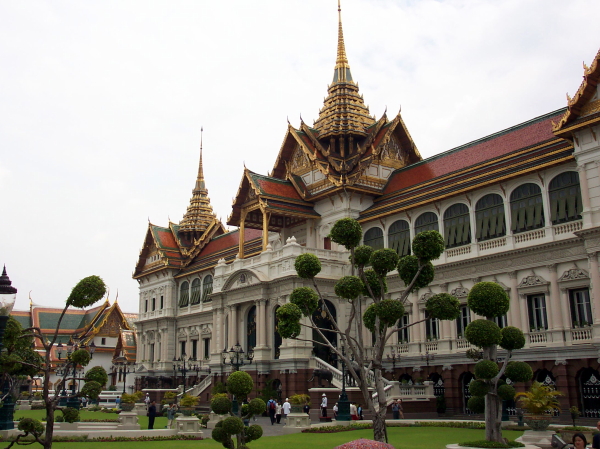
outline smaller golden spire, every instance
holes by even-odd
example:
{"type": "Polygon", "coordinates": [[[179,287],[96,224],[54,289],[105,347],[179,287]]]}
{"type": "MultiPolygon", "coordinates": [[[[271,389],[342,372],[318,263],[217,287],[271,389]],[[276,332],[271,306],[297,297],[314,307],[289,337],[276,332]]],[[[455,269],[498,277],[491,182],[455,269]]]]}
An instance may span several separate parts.
{"type": "Polygon", "coordinates": [[[198,173],[195,186],[192,192],[192,198],[185,214],[179,225],[181,226],[181,231],[196,233],[203,233],[214,220],[214,215],[206,187],[203,171],[202,146],[203,127],[201,127],[201,133],[200,152],[198,173]]]}

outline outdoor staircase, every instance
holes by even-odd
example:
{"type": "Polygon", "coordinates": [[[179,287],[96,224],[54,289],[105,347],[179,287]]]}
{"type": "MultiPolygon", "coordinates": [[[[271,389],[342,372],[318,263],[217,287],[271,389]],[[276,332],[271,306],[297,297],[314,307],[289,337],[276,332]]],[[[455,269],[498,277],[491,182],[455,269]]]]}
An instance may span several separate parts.
{"type": "Polygon", "coordinates": [[[203,378],[200,382],[191,387],[186,390],[185,389],[180,393],[177,396],[179,400],[185,393],[191,396],[198,396],[209,387],[212,383],[212,376],[208,375],[203,378]]]}

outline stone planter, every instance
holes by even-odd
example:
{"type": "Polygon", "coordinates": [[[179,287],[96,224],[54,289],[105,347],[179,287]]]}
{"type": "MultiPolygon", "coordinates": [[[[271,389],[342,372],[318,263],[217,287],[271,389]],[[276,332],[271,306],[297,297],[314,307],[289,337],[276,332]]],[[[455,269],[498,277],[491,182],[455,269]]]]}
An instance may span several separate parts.
{"type": "Polygon", "coordinates": [[[181,407],[180,406],[179,411],[183,416],[191,416],[194,411],[195,413],[195,408],[193,407],[181,407]]]}
{"type": "Polygon", "coordinates": [[[298,405],[292,404],[291,407],[291,413],[297,414],[302,413],[303,413],[303,405],[298,405]]]}
{"type": "Polygon", "coordinates": [[[175,419],[175,426],[178,435],[202,436],[203,433],[200,429],[200,421],[197,417],[185,416],[180,416],[175,419]]]}
{"type": "Polygon", "coordinates": [[[132,411],[135,407],[135,403],[125,403],[121,402],[120,406],[121,410],[126,411],[132,411]]]}
{"type": "MultiPolygon", "coordinates": [[[[301,429],[305,428],[310,427],[311,423],[309,415],[301,411],[300,413],[296,413],[292,411],[293,412],[287,415],[286,424],[283,429],[284,433],[288,433],[290,431],[297,431],[294,429],[301,429]]],[[[302,406],[298,406],[301,410],[302,406]]]]}
{"type": "Polygon", "coordinates": [[[116,427],[120,430],[140,430],[140,426],[138,421],[138,417],[137,413],[129,411],[122,411],[119,415],[119,422],[120,424],[116,427]]]}
{"type": "Polygon", "coordinates": [[[531,415],[525,414],[524,419],[525,423],[534,431],[546,431],[551,423],[551,417],[547,415],[531,415]]]}
{"type": "Polygon", "coordinates": [[[219,422],[228,417],[228,415],[218,415],[211,411],[209,415],[211,417],[206,425],[207,429],[214,429],[215,425],[219,422]]]}
{"type": "Polygon", "coordinates": [[[526,430],[522,436],[515,440],[526,445],[531,445],[539,447],[543,449],[549,449],[552,447],[551,444],[552,436],[555,432],[552,430],[539,431],[533,430],[526,430]]]}

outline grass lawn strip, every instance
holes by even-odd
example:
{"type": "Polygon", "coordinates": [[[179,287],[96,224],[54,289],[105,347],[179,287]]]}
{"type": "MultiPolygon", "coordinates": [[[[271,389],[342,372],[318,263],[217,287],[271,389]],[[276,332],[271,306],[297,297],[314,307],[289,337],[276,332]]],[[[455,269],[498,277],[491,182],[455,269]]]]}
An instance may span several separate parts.
{"type": "MultiPolygon", "coordinates": [[[[467,429],[420,427],[397,427],[388,429],[389,441],[397,449],[445,449],[446,444],[484,439],[486,431],[467,429]]],[[[265,437],[248,445],[250,449],[306,449],[329,449],[346,442],[361,438],[372,439],[372,430],[368,430],[323,434],[315,434],[301,433],[288,435],[265,437]]],[[[222,445],[210,439],[199,441],[145,441],[123,442],[109,442],[111,449],[222,449],[222,445]]],[[[98,442],[76,442],[76,449],[97,449],[101,447],[98,442]]],[[[57,443],[52,444],[54,449],[74,449],[75,445],[71,443],[57,443]]],[[[520,436],[523,432],[507,431],[502,434],[509,439],[513,440],[520,436]]]]}

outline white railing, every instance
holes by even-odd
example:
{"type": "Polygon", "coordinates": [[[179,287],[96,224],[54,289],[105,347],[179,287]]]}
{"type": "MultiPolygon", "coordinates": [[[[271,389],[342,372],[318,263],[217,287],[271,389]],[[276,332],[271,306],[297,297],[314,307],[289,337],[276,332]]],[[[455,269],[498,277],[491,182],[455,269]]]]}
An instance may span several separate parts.
{"type": "Polygon", "coordinates": [[[436,341],[429,341],[431,342],[427,342],[423,345],[425,346],[425,351],[430,352],[437,351],[438,349],[438,342],[436,341]]]}
{"type": "Polygon", "coordinates": [[[179,398],[183,396],[183,394],[186,393],[191,396],[198,396],[212,384],[212,376],[208,375],[201,381],[184,392],[179,394],[178,397],[179,398]]]}
{"type": "Polygon", "coordinates": [[[537,229],[532,231],[519,234],[515,235],[515,243],[518,243],[530,241],[542,238],[546,237],[545,236],[545,229],[543,228],[541,229],[537,229]]]}
{"type": "Polygon", "coordinates": [[[455,257],[460,255],[469,254],[471,251],[471,247],[470,245],[466,245],[464,246],[463,246],[447,250],[446,251],[446,257],[455,257]]]}
{"type": "Polygon", "coordinates": [[[485,241],[478,244],[479,246],[479,250],[481,251],[498,248],[506,245],[507,242],[506,237],[502,237],[496,239],[485,241]]]}
{"type": "Polygon", "coordinates": [[[540,332],[533,332],[529,333],[529,342],[530,344],[534,344],[547,343],[547,333],[546,331],[542,331],[540,332]]]}
{"type": "Polygon", "coordinates": [[[587,342],[591,341],[592,337],[592,331],[591,327],[585,327],[587,328],[572,329],[571,332],[571,337],[573,342],[587,342]]]}
{"type": "Polygon", "coordinates": [[[566,223],[558,225],[557,225],[553,227],[555,236],[558,235],[566,233],[572,233],[578,231],[582,229],[582,221],[575,221],[566,223]]]}
{"type": "Polygon", "coordinates": [[[343,375],[341,371],[318,357],[314,357],[316,364],[317,368],[327,370],[332,372],[333,374],[332,384],[340,389],[342,387],[343,379],[343,375]]]}
{"type": "MultiPolygon", "coordinates": [[[[386,405],[389,405],[388,406],[392,403],[394,399],[393,391],[393,387],[390,383],[384,387],[384,389],[386,400],[386,405]]],[[[378,397],[378,393],[374,392],[372,395],[375,410],[378,411],[379,409],[378,397]]]]}
{"type": "Polygon", "coordinates": [[[465,338],[461,338],[456,340],[456,345],[457,349],[468,349],[472,348],[472,346],[465,338]]]}
{"type": "Polygon", "coordinates": [[[399,344],[397,347],[397,349],[398,353],[403,354],[409,353],[409,345],[407,344],[399,344]]]}

